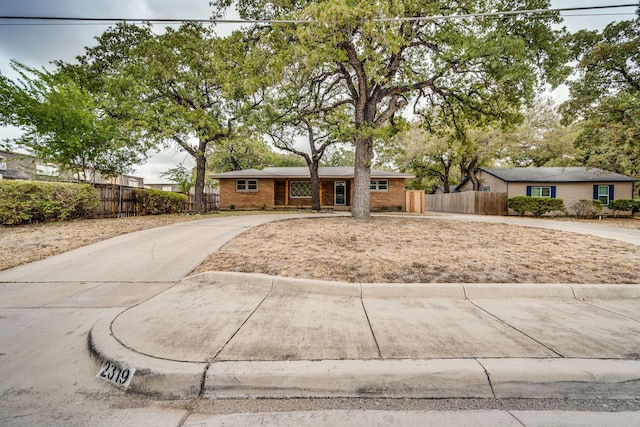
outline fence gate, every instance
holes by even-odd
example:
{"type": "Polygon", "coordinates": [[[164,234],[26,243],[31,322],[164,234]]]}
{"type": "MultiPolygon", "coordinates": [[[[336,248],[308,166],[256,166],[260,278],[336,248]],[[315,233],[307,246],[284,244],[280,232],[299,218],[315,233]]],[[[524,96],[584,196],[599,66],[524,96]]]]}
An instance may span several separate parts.
{"type": "Polygon", "coordinates": [[[425,194],[423,190],[406,190],[406,211],[409,213],[425,213],[425,194]]]}

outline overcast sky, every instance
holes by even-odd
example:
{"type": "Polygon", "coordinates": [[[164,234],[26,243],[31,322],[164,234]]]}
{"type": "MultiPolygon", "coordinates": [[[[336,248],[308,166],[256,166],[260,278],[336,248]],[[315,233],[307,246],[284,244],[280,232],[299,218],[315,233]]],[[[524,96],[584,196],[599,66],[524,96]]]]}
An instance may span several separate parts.
{"type": "MultiPolygon", "coordinates": [[[[82,54],[85,46],[94,45],[94,37],[101,34],[110,24],[90,24],[84,23],[59,25],[28,21],[12,21],[0,20],[0,72],[13,79],[15,75],[9,66],[9,60],[14,59],[33,67],[50,67],[50,62],[54,60],[73,61],[75,57],[82,54]]],[[[211,11],[208,0],[0,0],[0,16],[46,16],[120,18],[138,19],[137,18],[205,19],[210,17],[211,11]]],[[[569,31],[576,31],[580,29],[601,29],[612,21],[632,19],[635,8],[629,8],[592,12],[601,14],[608,13],[612,15],[565,16],[565,25],[569,31]]],[[[147,164],[137,168],[136,174],[144,177],[147,182],[158,181],[160,173],[182,162],[186,165],[190,165],[188,156],[183,153],[164,152],[157,155],[147,164]]],[[[633,3],[633,0],[552,0],[552,6],[556,8],[624,4],[633,3]]],[[[19,135],[18,130],[0,127],[0,139],[13,138],[19,135]]],[[[230,25],[218,26],[218,31],[222,34],[230,30],[230,25]]],[[[159,32],[162,26],[157,26],[159,32]]]]}

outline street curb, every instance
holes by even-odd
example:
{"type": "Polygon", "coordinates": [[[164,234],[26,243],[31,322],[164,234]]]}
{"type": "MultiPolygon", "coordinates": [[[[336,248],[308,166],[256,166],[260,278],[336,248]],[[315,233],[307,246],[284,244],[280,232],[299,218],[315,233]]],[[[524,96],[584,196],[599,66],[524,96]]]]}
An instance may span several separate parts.
{"type": "MultiPolygon", "coordinates": [[[[617,359],[513,358],[406,359],[255,361],[183,362],[158,358],[137,352],[125,346],[112,334],[111,325],[114,319],[101,318],[89,332],[89,349],[101,361],[107,360],[136,369],[129,391],[166,399],[186,399],[201,396],[208,398],[378,397],[400,398],[571,398],[589,396],[606,396],[612,398],[640,398],[640,360],[617,359]]],[[[636,285],[442,284],[354,284],[292,279],[264,275],[208,272],[185,278],[184,283],[259,283],[286,292],[307,292],[367,298],[512,298],[615,299],[640,297],[640,286],[636,285]]]]}
{"type": "Polygon", "coordinates": [[[265,284],[272,283],[273,289],[291,292],[370,298],[448,298],[471,299],[535,298],[558,299],[640,299],[640,284],[557,284],[535,283],[354,283],[307,279],[301,279],[250,273],[224,272],[205,272],[182,279],[184,283],[224,283],[241,285],[258,281],[265,284]]]}
{"type": "Polygon", "coordinates": [[[127,366],[136,370],[128,389],[129,391],[164,399],[180,399],[197,397],[200,393],[207,364],[201,363],[181,362],[157,358],[149,355],[145,355],[131,350],[122,345],[112,334],[110,328],[113,319],[102,318],[91,329],[88,336],[88,342],[90,353],[101,362],[108,360],[122,366],[127,366]]]}
{"type": "Polygon", "coordinates": [[[605,397],[615,399],[636,398],[640,397],[640,360],[604,359],[527,359],[509,358],[507,359],[477,359],[485,368],[490,378],[496,398],[564,398],[605,397]]]}
{"type": "Polygon", "coordinates": [[[490,384],[482,366],[475,359],[431,359],[427,360],[330,360],[308,361],[215,362],[211,365],[206,375],[204,393],[204,398],[305,398],[354,397],[421,398],[493,398],[490,384]]]}
{"type": "Polygon", "coordinates": [[[205,398],[317,398],[340,397],[418,398],[581,398],[588,396],[605,396],[609,398],[640,398],[640,360],[517,358],[358,360],[279,361],[222,361],[209,364],[169,361],[137,353],[122,346],[109,332],[109,319],[102,319],[90,330],[89,343],[93,355],[101,361],[107,360],[137,369],[128,391],[163,399],[190,399],[201,395],[205,398]]]}

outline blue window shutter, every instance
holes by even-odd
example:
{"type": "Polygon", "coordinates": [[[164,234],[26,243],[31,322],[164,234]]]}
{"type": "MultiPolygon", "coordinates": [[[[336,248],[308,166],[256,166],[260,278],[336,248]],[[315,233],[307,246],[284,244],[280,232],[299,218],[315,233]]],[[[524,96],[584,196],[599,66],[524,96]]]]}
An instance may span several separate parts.
{"type": "Polygon", "coordinates": [[[527,186],[526,189],[526,196],[530,197],[532,192],[532,186],[527,186]]]}
{"type": "Polygon", "coordinates": [[[614,199],[614,185],[609,185],[609,201],[613,201],[614,199]]]}
{"type": "Polygon", "coordinates": [[[598,185],[594,185],[593,188],[593,199],[595,200],[599,200],[598,185]]]}
{"type": "Polygon", "coordinates": [[[556,186],[551,186],[551,198],[556,198],[556,186]]]}

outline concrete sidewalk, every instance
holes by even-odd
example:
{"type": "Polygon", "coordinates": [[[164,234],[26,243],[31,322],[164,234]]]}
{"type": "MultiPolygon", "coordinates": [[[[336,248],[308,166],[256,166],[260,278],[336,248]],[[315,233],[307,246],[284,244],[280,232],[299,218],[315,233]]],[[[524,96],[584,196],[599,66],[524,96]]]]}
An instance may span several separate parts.
{"type": "Polygon", "coordinates": [[[206,273],[189,278],[145,303],[98,322],[91,332],[91,348],[100,357],[138,368],[132,390],[169,398],[186,397],[350,397],[365,396],[419,398],[558,398],[591,395],[619,398],[640,398],[640,286],[496,285],[481,284],[423,285],[356,284],[308,281],[237,273],[206,273]]]}
{"type": "MultiPolygon", "coordinates": [[[[605,396],[612,398],[639,398],[640,390],[640,285],[616,285],[368,284],[353,284],[286,279],[270,276],[227,273],[207,273],[182,279],[219,247],[243,231],[260,224],[294,216],[268,215],[218,218],[184,223],[122,236],[0,273],[0,295],[4,307],[84,308],[109,307],[91,330],[89,338],[92,351],[100,358],[137,368],[130,390],[166,398],[207,397],[316,397],[332,396],[530,398],[605,396]]],[[[640,234],[634,230],[604,230],[596,224],[580,224],[580,230],[568,230],[573,224],[560,221],[531,221],[528,226],[544,226],[623,240],[640,245],[640,234]]],[[[528,220],[502,217],[436,216],[443,219],[503,222],[528,220]]]]}

